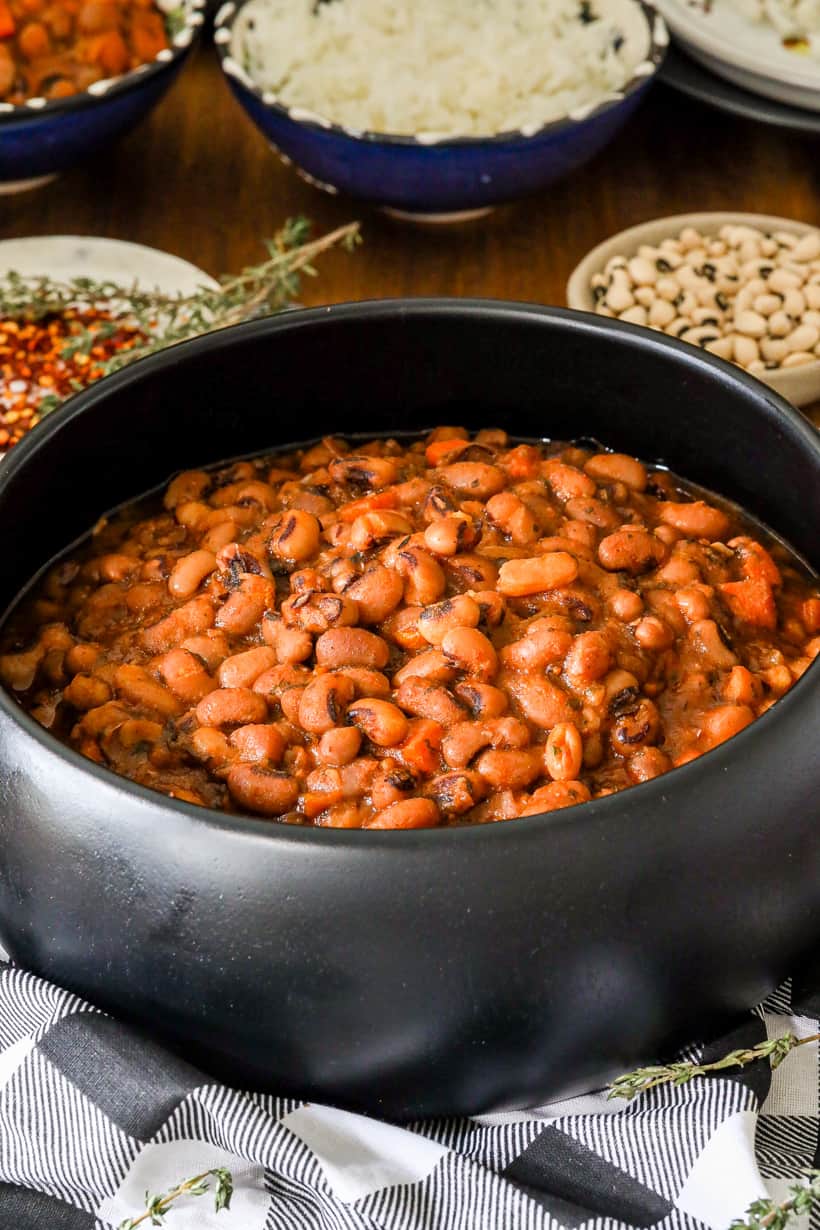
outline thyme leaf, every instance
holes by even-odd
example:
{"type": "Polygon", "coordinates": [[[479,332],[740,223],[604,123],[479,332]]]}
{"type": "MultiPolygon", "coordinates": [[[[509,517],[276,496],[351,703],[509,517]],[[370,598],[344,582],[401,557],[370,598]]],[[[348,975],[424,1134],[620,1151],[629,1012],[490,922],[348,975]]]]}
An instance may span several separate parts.
{"type": "Polygon", "coordinates": [[[739,1219],[732,1222],[730,1230],[784,1230],[796,1218],[812,1212],[816,1202],[820,1200],[820,1170],[812,1169],[802,1172],[808,1182],[793,1185],[786,1200],[777,1204],[771,1198],[762,1198],[749,1205],[745,1220],[739,1219]]]}
{"type": "Polygon", "coordinates": [[[732,1068],[742,1068],[758,1060],[769,1059],[771,1068],[775,1069],[794,1049],[820,1040],[820,1033],[800,1038],[793,1034],[788,1033],[781,1037],[766,1040],[750,1048],[731,1051],[718,1060],[703,1064],[686,1061],[678,1061],[663,1065],[648,1066],[620,1076],[609,1085],[608,1099],[621,1098],[630,1100],[638,1094],[658,1086],[667,1084],[682,1085],[697,1077],[705,1076],[709,1073],[732,1068]]]}
{"type": "Polygon", "coordinates": [[[216,1168],[197,1175],[179,1184],[166,1193],[153,1196],[145,1192],[145,1211],[133,1218],[128,1218],[121,1222],[118,1230],[133,1230],[145,1223],[155,1226],[163,1224],[166,1216],[174,1202],[185,1196],[202,1196],[212,1189],[210,1180],[214,1180],[213,1192],[216,1213],[229,1208],[233,1190],[233,1179],[230,1171],[224,1168],[216,1168]]]}

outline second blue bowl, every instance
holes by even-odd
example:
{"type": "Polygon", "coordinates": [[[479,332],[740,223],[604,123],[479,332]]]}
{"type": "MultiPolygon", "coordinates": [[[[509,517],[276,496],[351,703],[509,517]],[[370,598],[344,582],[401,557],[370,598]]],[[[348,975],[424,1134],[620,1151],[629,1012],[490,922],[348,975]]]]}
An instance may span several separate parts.
{"type": "Polygon", "coordinates": [[[255,84],[231,54],[230,47],[234,23],[246,0],[228,0],[216,15],[215,40],[224,72],[233,93],[276,151],[295,164],[301,175],[318,188],[375,204],[397,213],[443,220],[475,213],[538,191],[580,167],[604,147],[632,114],[661,64],[669,42],[664,21],[642,0],[634,0],[646,23],[646,54],[622,90],[589,107],[545,125],[534,133],[508,132],[488,137],[468,137],[431,141],[408,136],[352,131],[317,117],[307,118],[255,84]]]}

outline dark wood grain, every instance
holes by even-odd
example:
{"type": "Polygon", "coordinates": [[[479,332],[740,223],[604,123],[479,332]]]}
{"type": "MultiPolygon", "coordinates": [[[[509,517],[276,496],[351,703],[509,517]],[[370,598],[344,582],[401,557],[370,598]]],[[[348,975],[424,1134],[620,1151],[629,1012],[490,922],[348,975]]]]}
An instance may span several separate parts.
{"type": "Polygon", "coordinates": [[[95,163],[74,170],[43,190],[0,200],[0,237],[58,233],[91,234],[135,240],[174,252],[213,273],[234,270],[260,257],[260,239],[273,233],[287,215],[304,212],[314,219],[317,229],[328,229],[357,216],[363,221],[366,245],[354,258],[337,252],[322,260],[320,279],[304,286],[305,304],[402,295],[488,296],[563,305],[567,276],[584,253],[611,233],[656,216],[692,210],[728,209],[777,214],[820,225],[820,142],[721,114],[658,86],[615,142],[583,170],[528,201],[497,210],[490,218],[455,228],[413,227],[317,191],[281,164],[227,90],[211,47],[201,47],[159,108],[130,136],[95,163]]]}

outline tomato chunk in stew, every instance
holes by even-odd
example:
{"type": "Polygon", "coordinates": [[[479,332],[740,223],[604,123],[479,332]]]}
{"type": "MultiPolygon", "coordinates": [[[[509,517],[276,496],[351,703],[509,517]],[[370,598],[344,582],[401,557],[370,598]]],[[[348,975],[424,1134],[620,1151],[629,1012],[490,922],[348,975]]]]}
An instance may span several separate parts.
{"type": "Polygon", "coordinates": [[[39,722],[92,760],[175,799],[295,824],[351,828],[407,829],[497,821],[564,808],[613,793],[687,763],[738,733],[773,705],[810,666],[820,647],[820,593],[815,579],[784,545],[732,505],[626,455],[566,445],[515,443],[503,431],[439,428],[420,441],[381,439],[355,446],[335,437],[287,453],[176,475],[160,500],[143,500],[103,520],[83,547],[58,562],[16,610],[3,633],[0,678],[39,722]]]}

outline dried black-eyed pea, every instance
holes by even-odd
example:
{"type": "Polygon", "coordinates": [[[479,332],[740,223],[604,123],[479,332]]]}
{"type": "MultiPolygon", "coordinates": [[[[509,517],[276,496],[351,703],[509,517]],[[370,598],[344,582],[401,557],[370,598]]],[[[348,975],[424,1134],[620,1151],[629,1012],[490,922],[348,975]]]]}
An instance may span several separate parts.
{"type": "Polygon", "coordinates": [[[655,245],[641,245],[636,255],[616,255],[607,262],[605,274],[593,275],[595,312],[661,330],[755,372],[780,367],[798,367],[820,356],[820,321],[806,318],[808,313],[820,311],[820,277],[815,267],[819,258],[806,256],[820,248],[820,232],[813,231],[802,238],[783,232],[768,237],[751,227],[728,225],[715,237],[701,235],[692,227],[655,245]],[[785,354],[778,346],[764,359],[760,343],[784,338],[790,342],[785,354]],[[818,329],[818,339],[801,329],[818,329]]]}

